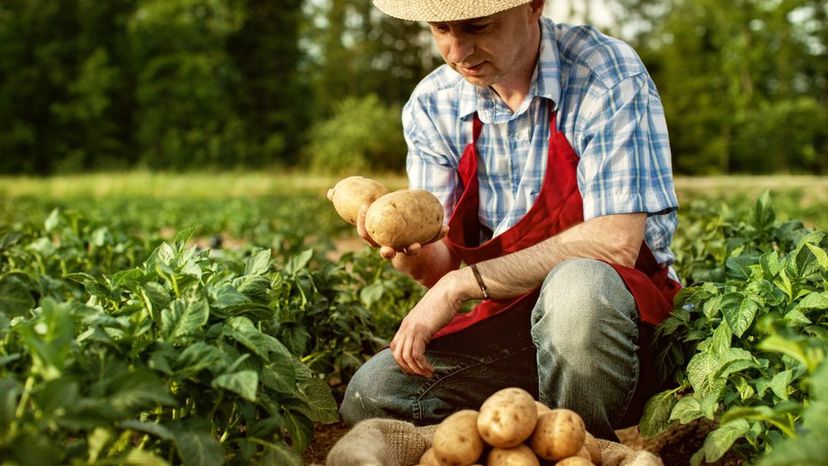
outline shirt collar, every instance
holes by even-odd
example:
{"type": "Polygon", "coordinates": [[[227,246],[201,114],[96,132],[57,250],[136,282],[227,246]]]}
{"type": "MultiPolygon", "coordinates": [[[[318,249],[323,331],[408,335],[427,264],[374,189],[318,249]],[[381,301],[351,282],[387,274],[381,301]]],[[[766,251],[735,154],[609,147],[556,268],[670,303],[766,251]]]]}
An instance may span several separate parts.
{"type": "MultiPolygon", "coordinates": [[[[519,116],[528,109],[528,104],[536,97],[546,98],[552,101],[557,107],[561,97],[561,65],[560,54],[554,31],[555,23],[547,18],[540,18],[541,36],[539,59],[533,75],[528,97],[517,111],[505,120],[519,116]]],[[[503,119],[497,110],[498,106],[504,106],[497,95],[489,88],[481,88],[469,83],[464,79],[460,79],[460,96],[459,115],[461,119],[466,119],[476,111],[483,123],[500,123],[503,119]]]]}

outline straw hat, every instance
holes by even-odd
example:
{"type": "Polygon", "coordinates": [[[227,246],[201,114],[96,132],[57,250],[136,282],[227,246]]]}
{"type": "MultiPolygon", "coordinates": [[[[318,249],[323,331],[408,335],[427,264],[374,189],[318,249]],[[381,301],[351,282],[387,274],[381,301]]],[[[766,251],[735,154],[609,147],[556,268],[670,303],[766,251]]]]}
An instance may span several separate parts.
{"type": "Polygon", "coordinates": [[[532,0],[373,0],[373,4],[379,9],[390,16],[405,20],[433,22],[442,22],[457,21],[488,16],[529,2],[532,0]]]}

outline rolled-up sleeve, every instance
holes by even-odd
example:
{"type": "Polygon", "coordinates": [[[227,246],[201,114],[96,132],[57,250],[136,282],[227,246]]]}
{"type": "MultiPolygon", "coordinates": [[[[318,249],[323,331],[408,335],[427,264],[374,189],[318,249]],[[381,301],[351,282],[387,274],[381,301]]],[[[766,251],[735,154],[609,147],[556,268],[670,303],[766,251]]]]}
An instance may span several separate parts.
{"type": "Polygon", "coordinates": [[[578,181],[583,199],[585,220],[604,215],[643,212],[649,215],[665,215],[674,218],[678,204],[673,183],[670,146],[662,104],[652,81],[645,73],[625,78],[610,88],[592,95],[586,104],[589,114],[578,142],[581,158],[578,168],[578,181]]]}

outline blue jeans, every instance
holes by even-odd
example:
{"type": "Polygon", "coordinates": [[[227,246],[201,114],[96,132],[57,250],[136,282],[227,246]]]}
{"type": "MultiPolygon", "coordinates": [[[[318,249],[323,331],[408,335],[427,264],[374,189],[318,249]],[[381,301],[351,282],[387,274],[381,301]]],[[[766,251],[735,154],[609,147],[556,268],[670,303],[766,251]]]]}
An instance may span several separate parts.
{"type": "Polygon", "coordinates": [[[455,411],[462,409],[477,409],[487,397],[501,388],[517,386],[526,390],[546,405],[572,409],[583,417],[589,431],[599,438],[616,439],[614,429],[636,424],[645,400],[661,387],[654,379],[655,369],[645,366],[647,382],[639,384],[643,358],[649,367],[649,346],[649,327],[642,332],[634,299],[617,273],[608,264],[592,259],[573,259],[561,263],[551,271],[543,283],[538,300],[531,312],[508,312],[482,322],[458,333],[434,340],[428,346],[426,356],[435,368],[431,379],[404,374],[398,367],[389,349],[382,350],[360,368],[348,385],[340,410],[343,420],[351,425],[363,419],[375,417],[403,419],[419,425],[436,423],[455,411]]]}

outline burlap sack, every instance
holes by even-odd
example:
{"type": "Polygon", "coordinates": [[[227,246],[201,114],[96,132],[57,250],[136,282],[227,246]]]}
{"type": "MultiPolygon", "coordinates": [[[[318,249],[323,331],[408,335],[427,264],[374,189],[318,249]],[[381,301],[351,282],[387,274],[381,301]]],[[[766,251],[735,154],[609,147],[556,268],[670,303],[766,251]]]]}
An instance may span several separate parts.
{"type": "MultiPolygon", "coordinates": [[[[385,419],[371,419],[359,423],[355,426],[335,444],[327,456],[326,466],[412,466],[418,464],[419,459],[431,445],[431,439],[438,425],[417,427],[410,423],[402,421],[385,419]]],[[[651,453],[644,451],[635,451],[621,444],[598,439],[603,458],[602,466],[663,466],[661,460],[651,453]]]]}

